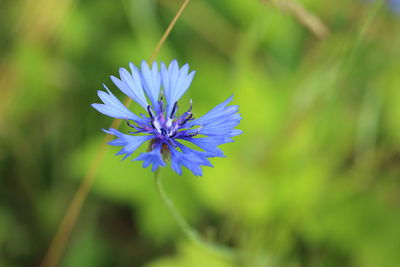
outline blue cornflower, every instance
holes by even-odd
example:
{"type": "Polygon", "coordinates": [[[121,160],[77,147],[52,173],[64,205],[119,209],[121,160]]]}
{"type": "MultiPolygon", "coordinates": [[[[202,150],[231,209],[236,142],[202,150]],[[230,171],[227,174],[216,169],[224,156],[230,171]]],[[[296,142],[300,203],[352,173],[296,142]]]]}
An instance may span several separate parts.
{"type": "Polygon", "coordinates": [[[232,101],[233,95],[201,117],[194,119],[192,111],[192,100],[188,110],[178,116],[178,101],[188,89],[193,79],[195,71],[188,73],[189,69],[188,63],[180,68],[177,61],[173,60],[167,68],[163,62],[159,71],[158,63],[154,62],[151,68],[143,60],[140,70],[130,62],[130,72],[122,67],[119,72],[120,79],[111,75],[112,81],[122,92],[144,108],[147,114],[136,115],[123,105],[104,84],[105,91],[97,91],[103,104],[92,104],[93,107],[101,113],[111,117],[126,120],[129,127],[135,129],[125,134],[113,128],[102,131],[118,137],[108,144],[123,147],[116,155],[125,155],[123,159],[128,157],[145,142],[149,143],[148,152],[142,153],[134,160],[143,161],[143,167],[147,167],[152,164],[152,172],[164,165],[170,160],[172,169],[179,174],[183,174],[180,167],[184,166],[198,176],[202,175],[201,166],[212,166],[208,158],[213,157],[224,157],[223,151],[217,147],[223,143],[233,142],[232,137],[241,134],[240,130],[234,129],[239,123],[242,117],[238,113],[238,105],[227,105],[232,101]],[[185,146],[184,141],[191,142],[198,150],[185,146]]]}

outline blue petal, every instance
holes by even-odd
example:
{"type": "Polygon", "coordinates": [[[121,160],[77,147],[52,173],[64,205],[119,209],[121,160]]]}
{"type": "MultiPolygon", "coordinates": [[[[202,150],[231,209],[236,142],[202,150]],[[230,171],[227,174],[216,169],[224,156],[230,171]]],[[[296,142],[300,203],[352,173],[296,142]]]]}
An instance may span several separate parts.
{"type": "Polygon", "coordinates": [[[202,126],[198,129],[194,129],[188,130],[188,133],[196,133],[208,136],[216,136],[227,137],[230,141],[229,137],[233,137],[242,133],[241,131],[234,129],[240,122],[242,116],[236,112],[238,112],[238,106],[235,105],[227,106],[231,100],[232,101],[233,95],[230,98],[215,107],[206,114],[201,117],[190,122],[184,125],[189,128],[198,125],[202,126]]]}
{"type": "Polygon", "coordinates": [[[145,142],[153,138],[154,137],[150,135],[144,136],[137,136],[127,135],[122,133],[115,129],[111,128],[108,130],[102,129],[103,131],[107,133],[118,137],[118,138],[111,141],[108,144],[115,146],[122,146],[122,149],[115,155],[121,155],[126,154],[123,159],[123,160],[130,156],[133,152],[145,142]]]}
{"type": "Polygon", "coordinates": [[[225,157],[225,156],[221,149],[217,148],[219,147],[217,146],[225,143],[230,142],[231,139],[223,137],[220,137],[215,136],[211,137],[197,138],[187,137],[183,137],[179,138],[190,142],[194,144],[203,150],[209,153],[209,157],[225,157]]]}
{"type": "Polygon", "coordinates": [[[144,120],[138,116],[134,114],[121,103],[110,91],[105,85],[103,85],[107,91],[108,92],[102,91],[98,91],[98,95],[101,100],[102,100],[104,104],[92,104],[92,107],[99,111],[101,113],[114,118],[125,119],[133,120],[139,122],[143,122],[144,120]]]}
{"type": "Polygon", "coordinates": [[[164,89],[164,93],[166,98],[167,106],[167,114],[170,114],[172,110],[174,105],[183,95],[189,87],[192,81],[195,74],[195,70],[188,74],[189,69],[189,65],[185,64],[180,70],[177,60],[173,60],[167,69],[164,63],[161,63],[161,76],[164,89]]]}
{"type": "Polygon", "coordinates": [[[158,65],[155,61],[153,63],[151,71],[148,65],[145,61],[142,61],[141,68],[141,72],[142,76],[141,76],[144,89],[151,102],[152,103],[154,108],[158,114],[159,110],[158,100],[160,92],[161,80],[160,74],[158,70],[158,65]]]}
{"type": "Polygon", "coordinates": [[[111,77],[112,80],[117,87],[129,97],[136,102],[146,109],[148,105],[142,86],[141,82],[140,75],[136,67],[131,63],[130,64],[132,73],[129,73],[125,68],[120,68],[120,74],[121,80],[112,75],[111,77]]]}
{"type": "Polygon", "coordinates": [[[180,175],[182,175],[182,171],[181,166],[184,166],[190,170],[194,175],[198,176],[202,176],[202,170],[200,166],[202,163],[201,159],[200,159],[193,153],[183,153],[178,151],[173,147],[170,144],[169,146],[171,154],[171,167],[174,171],[180,175]]]}
{"type": "Polygon", "coordinates": [[[207,158],[209,157],[213,157],[213,155],[212,153],[199,151],[192,149],[176,141],[175,140],[175,144],[181,149],[184,154],[194,154],[195,157],[197,157],[197,161],[201,163],[199,164],[206,166],[213,167],[213,166],[207,158]]]}
{"type": "Polygon", "coordinates": [[[161,145],[156,147],[152,150],[152,151],[144,153],[142,153],[135,159],[133,160],[138,161],[143,160],[143,167],[146,168],[151,164],[152,164],[152,170],[153,172],[159,168],[161,166],[166,166],[166,163],[163,161],[161,151],[161,145]]]}
{"type": "Polygon", "coordinates": [[[229,137],[233,137],[239,135],[243,133],[243,131],[238,129],[234,129],[229,133],[229,137]]]}
{"type": "Polygon", "coordinates": [[[233,99],[233,95],[230,97],[222,103],[218,105],[211,110],[207,113],[199,118],[196,119],[189,123],[187,127],[195,125],[205,125],[210,124],[217,121],[224,120],[228,117],[234,115],[238,110],[238,106],[235,105],[227,106],[232,100],[233,99]]]}
{"type": "Polygon", "coordinates": [[[234,121],[222,120],[219,124],[207,125],[202,127],[198,132],[199,134],[211,136],[215,135],[218,136],[222,136],[229,135],[232,131],[234,127],[238,125],[240,121],[234,121]]]}

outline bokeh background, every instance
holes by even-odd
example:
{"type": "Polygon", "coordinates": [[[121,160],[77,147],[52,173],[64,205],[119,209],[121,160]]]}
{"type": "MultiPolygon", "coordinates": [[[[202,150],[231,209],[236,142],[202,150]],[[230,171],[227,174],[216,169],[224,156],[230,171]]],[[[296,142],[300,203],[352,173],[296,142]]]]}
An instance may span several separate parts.
{"type": "MultiPolygon", "coordinates": [[[[245,132],[235,142],[221,146],[228,158],[213,158],[214,168],[204,168],[204,177],[194,177],[187,169],[180,177],[165,167],[161,173],[167,191],[185,217],[207,239],[238,249],[243,257],[242,266],[398,266],[400,257],[400,18],[396,12],[396,1],[321,1],[317,0],[285,1],[191,0],[156,59],[167,62],[176,58],[182,64],[188,62],[197,73],[190,89],[181,101],[185,107],[192,97],[195,115],[200,115],[233,94],[243,116],[239,128],[245,132]]],[[[108,78],[119,73],[118,69],[148,58],[182,2],[177,0],[0,0],[0,266],[39,266],[65,211],[98,149],[104,134],[100,129],[110,126],[111,119],[96,112],[89,104],[99,101],[96,93],[105,82],[118,97],[124,98],[108,78]]],[[[168,213],[156,192],[151,171],[142,168],[140,162],[122,161],[114,155],[119,149],[109,147],[59,266],[139,266],[156,267],[179,266],[236,266],[236,264],[201,250],[186,239],[168,213]]]]}

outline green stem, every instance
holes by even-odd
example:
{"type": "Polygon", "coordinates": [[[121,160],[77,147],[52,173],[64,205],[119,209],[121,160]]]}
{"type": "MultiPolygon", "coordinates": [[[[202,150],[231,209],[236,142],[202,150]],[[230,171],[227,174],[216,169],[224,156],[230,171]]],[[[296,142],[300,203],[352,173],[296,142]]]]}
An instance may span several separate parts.
{"type": "Polygon", "coordinates": [[[182,231],[186,236],[189,240],[199,247],[222,258],[229,260],[236,261],[238,260],[238,255],[233,249],[213,243],[207,241],[202,238],[195,229],[193,229],[179,212],[176,208],[172,200],[168,196],[163,188],[159,172],[157,169],[154,177],[157,190],[161,198],[168,209],[173,218],[176,222],[182,231]]]}

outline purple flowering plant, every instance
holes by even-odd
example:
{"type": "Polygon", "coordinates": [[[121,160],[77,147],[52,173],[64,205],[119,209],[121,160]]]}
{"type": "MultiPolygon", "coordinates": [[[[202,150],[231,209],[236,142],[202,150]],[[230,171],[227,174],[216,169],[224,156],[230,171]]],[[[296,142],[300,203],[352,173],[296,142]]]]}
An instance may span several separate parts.
{"type": "Polygon", "coordinates": [[[112,82],[127,96],[143,107],[145,114],[136,115],[122,104],[104,84],[105,91],[98,90],[98,95],[103,104],[96,103],[91,105],[99,112],[113,118],[124,119],[132,130],[126,134],[112,128],[103,131],[117,137],[108,144],[123,147],[116,155],[125,155],[123,159],[127,158],[143,144],[148,142],[148,151],[141,154],[133,160],[143,161],[143,168],[152,165],[153,172],[161,166],[165,166],[169,160],[171,167],[178,174],[182,174],[182,166],[186,167],[197,176],[202,176],[202,166],[212,166],[208,158],[225,156],[218,146],[225,143],[234,142],[231,138],[243,132],[234,128],[240,123],[241,117],[238,113],[238,105],[228,105],[232,101],[233,96],[216,106],[203,116],[195,118],[192,112],[192,100],[188,110],[179,114],[178,109],[178,101],[188,89],[193,79],[195,71],[189,72],[189,65],[186,64],[180,68],[177,61],[173,60],[168,67],[162,62],[160,67],[157,62],[153,62],[151,68],[144,60],[139,70],[133,63],[129,64],[130,72],[124,68],[119,69],[120,78],[111,75],[112,82]],[[185,145],[185,141],[192,143],[197,149],[191,148],[185,145]]]}

